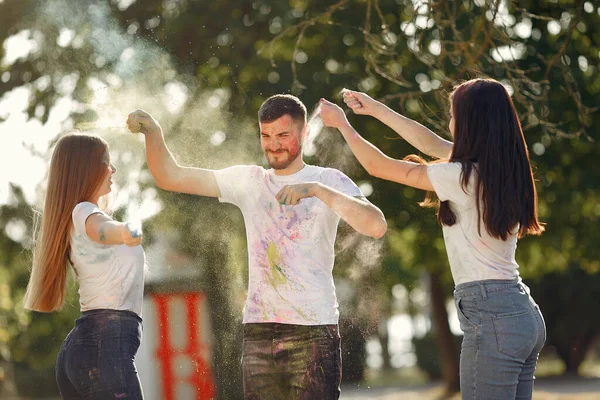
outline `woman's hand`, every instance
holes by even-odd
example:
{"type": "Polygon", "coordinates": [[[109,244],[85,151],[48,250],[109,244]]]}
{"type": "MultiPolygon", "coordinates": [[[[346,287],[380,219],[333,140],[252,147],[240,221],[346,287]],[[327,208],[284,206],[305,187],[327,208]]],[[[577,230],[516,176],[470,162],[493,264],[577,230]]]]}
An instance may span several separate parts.
{"type": "Polygon", "coordinates": [[[122,225],[121,234],[122,239],[124,244],[130,247],[133,247],[141,244],[143,235],[142,230],[140,225],[131,222],[127,222],[122,225]]]}
{"type": "Polygon", "coordinates": [[[374,116],[380,108],[381,103],[375,100],[366,94],[361,92],[352,91],[344,88],[343,93],[343,99],[347,106],[352,109],[355,114],[363,115],[367,115],[374,116]]]}
{"type": "Polygon", "coordinates": [[[349,123],[344,112],[340,107],[335,104],[324,99],[320,99],[320,116],[322,121],[325,126],[340,129],[345,126],[349,126],[349,123]]]}

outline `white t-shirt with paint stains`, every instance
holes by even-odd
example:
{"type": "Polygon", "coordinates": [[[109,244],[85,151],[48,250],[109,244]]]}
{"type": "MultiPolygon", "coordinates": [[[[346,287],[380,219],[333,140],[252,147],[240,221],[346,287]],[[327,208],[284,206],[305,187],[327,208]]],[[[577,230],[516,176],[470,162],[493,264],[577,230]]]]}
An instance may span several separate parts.
{"type": "Polygon", "coordinates": [[[444,240],[455,285],[468,282],[491,279],[513,279],[519,277],[518,266],[515,257],[518,226],[505,241],[495,238],[489,235],[482,220],[479,219],[476,205],[477,197],[474,193],[475,181],[477,172],[474,168],[465,192],[460,184],[462,168],[459,162],[431,164],[427,168],[427,174],[438,197],[442,201],[449,201],[450,206],[456,217],[456,223],[451,226],[442,225],[444,240]],[[478,225],[482,225],[479,233],[478,225]]]}
{"type": "Polygon", "coordinates": [[[234,204],[241,209],[245,222],[249,260],[249,284],[243,319],[243,323],[264,323],[268,322],[307,325],[337,324],[339,315],[332,272],[334,261],[334,244],[340,217],[320,200],[316,198],[304,198],[296,205],[279,205],[275,195],[286,185],[309,182],[319,182],[349,196],[362,197],[361,191],[348,177],[338,170],[307,165],[296,174],[285,176],[275,175],[273,169],[266,170],[259,166],[235,166],[214,172],[221,194],[220,201],[234,204]]]}
{"type": "Polygon", "coordinates": [[[83,202],[76,205],[72,213],[73,228],[71,234],[71,251],[70,256],[79,284],[79,292],[81,312],[96,309],[104,309],[127,310],[132,311],[141,316],[144,284],[145,254],[141,245],[130,247],[123,245],[102,245],[91,240],[86,233],[85,222],[90,215],[97,213],[103,213],[94,203],[83,202]]]}

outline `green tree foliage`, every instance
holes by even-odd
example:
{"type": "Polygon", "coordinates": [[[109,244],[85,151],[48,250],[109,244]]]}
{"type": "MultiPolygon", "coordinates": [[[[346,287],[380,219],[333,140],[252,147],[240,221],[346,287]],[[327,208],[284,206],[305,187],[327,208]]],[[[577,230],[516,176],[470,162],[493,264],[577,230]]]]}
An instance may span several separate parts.
{"type": "MultiPolygon", "coordinates": [[[[12,192],[8,203],[0,207],[0,228],[2,232],[0,236],[0,341],[0,366],[4,376],[9,373],[8,363],[11,359],[11,343],[27,325],[29,319],[18,302],[24,291],[19,289],[19,285],[28,280],[23,271],[27,271],[27,258],[22,257],[25,247],[21,242],[30,230],[30,218],[26,218],[26,204],[19,188],[11,187],[12,192]],[[13,273],[17,271],[21,273],[13,273]]],[[[10,389],[0,384],[0,394],[10,389]]]]}
{"type": "Polygon", "coordinates": [[[564,373],[572,375],[576,375],[590,348],[598,337],[600,329],[600,321],[596,318],[589,318],[597,310],[593,298],[600,288],[600,274],[591,274],[579,265],[572,263],[567,268],[546,273],[532,279],[530,287],[533,293],[537,293],[536,300],[543,311],[547,327],[547,345],[553,347],[564,362],[564,373]]]}
{"type": "MultiPolygon", "coordinates": [[[[142,1],[6,0],[0,3],[0,43],[19,36],[33,46],[30,51],[10,63],[0,65],[0,97],[18,87],[30,90],[28,115],[45,123],[60,100],[72,98],[71,117],[63,122],[63,128],[93,128],[112,137],[111,147],[122,163],[121,171],[127,171],[127,153],[141,154],[140,142],[130,136],[124,143],[118,136],[126,134],[100,124],[107,114],[122,122],[129,111],[141,107],[155,115],[164,127],[170,149],[182,164],[219,168],[236,163],[262,163],[254,116],[261,102],[272,93],[291,92],[300,96],[311,109],[321,96],[336,99],[342,87],[362,90],[442,134],[447,134],[448,112],[447,93],[458,80],[484,75],[499,79],[511,88],[524,125],[538,182],[541,218],[548,226],[543,237],[522,239],[517,256],[524,277],[533,279],[551,271],[561,271],[574,262],[590,274],[598,272],[599,249],[592,243],[600,211],[598,199],[599,170],[594,163],[599,150],[594,128],[600,122],[594,108],[600,88],[598,66],[600,13],[595,2],[547,1],[492,2],[481,0],[422,2],[411,1],[343,0],[326,4],[304,0],[284,2],[238,1],[146,0],[142,1]],[[98,104],[98,93],[109,100],[98,104]]],[[[424,195],[418,191],[368,177],[348,151],[338,133],[326,130],[316,138],[316,153],[307,161],[340,168],[360,183],[372,185],[373,193],[369,198],[385,212],[390,228],[384,243],[375,248],[342,231],[336,273],[365,291],[356,304],[356,317],[368,334],[376,331],[375,319],[388,313],[392,287],[399,282],[411,286],[423,270],[442,283],[432,294],[438,305],[450,294],[451,284],[442,237],[431,210],[423,210],[416,204],[424,195]],[[362,268],[361,260],[370,260],[369,268],[362,268]]],[[[199,284],[214,282],[211,298],[216,333],[238,326],[235,298],[245,285],[244,235],[239,212],[209,199],[200,199],[157,191],[163,210],[146,227],[151,237],[172,229],[181,233],[173,245],[194,258],[202,272],[199,284]],[[229,310],[219,315],[217,307],[229,310]]],[[[368,117],[348,116],[358,130],[390,156],[400,158],[415,151],[387,128],[368,117]]],[[[224,354],[216,354],[218,370],[233,371],[219,379],[233,384],[218,389],[222,398],[235,398],[239,385],[237,371],[228,367],[237,361],[235,351],[221,342],[224,354]]],[[[146,174],[140,174],[136,196],[141,199],[153,184],[146,174]]],[[[8,280],[25,266],[18,256],[2,272],[8,280]]],[[[236,333],[225,340],[235,347],[236,333]]]]}
{"type": "MultiPolygon", "coordinates": [[[[22,377],[27,379],[17,379],[17,383],[27,384],[19,387],[19,392],[24,395],[48,395],[57,394],[54,376],[54,364],[59,346],[71,327],[72,323],[78,312],[78,303],[76,297],[76,288],[74,282],[70,280],[64,310],[57,316],[24,312],[22,300],[28,280],[28,276],[31,265],[31,234],[34,218],[32,210],[26,201],[20,188],[12,185],[8,202],[0,207],[0,229],[3,233],[0,237],[0,321],[0,365],[8,361],[12,361],[12,368],[6,368],[5,374],[13,370],[15,377],[22,377]]],[[[2,389],[0,384],[0,394],[2,389]]]]}

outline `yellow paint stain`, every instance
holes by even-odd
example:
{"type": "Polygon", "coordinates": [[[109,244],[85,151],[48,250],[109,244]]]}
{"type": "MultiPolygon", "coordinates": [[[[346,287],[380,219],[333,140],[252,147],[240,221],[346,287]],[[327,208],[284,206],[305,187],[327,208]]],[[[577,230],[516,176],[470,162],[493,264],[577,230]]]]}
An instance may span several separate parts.
{"type": "Polygon", "coordinates": [[[271,268],[271,273],[269,279],[271,285],[276,286],[286,284],[287,279],[281,268],[281,256],[277,248],[274,243],[269,243],[267,250],[267,255],[269,264],[271,268]]]}

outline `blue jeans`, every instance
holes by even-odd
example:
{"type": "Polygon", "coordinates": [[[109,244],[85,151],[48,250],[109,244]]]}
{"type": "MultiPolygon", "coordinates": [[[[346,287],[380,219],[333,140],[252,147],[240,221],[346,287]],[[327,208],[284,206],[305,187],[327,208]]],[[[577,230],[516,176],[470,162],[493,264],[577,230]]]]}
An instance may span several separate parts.
{"type": "Polygon", "coordinates": [[[454,295],[460,326],[464,333],[460,359],[460,380],[462,399],[483,399],[487,400],[532,399],[534,375],[539,353],[546,339],[546,330],[543,318],[538,306],[529,294],[529,287],[516,280],[488,280],[465,283],[457,286],[454,295]]]}
{"type": "Polygon", "coordinates": [[[56,377],[62,399],[68,400],[81,399],[116,399],[125,398],[129,400],[143,399],[142,391],[134,361],[135,355],[140,345],[142,328],[142,320],[136,313],[126,311],[99,309],[83,312],[81,317],[75,321],[75,325],[64,341],[59,352],[56,365],[56,377]]]}
{"type": "Polygon", "coordinates": [[[244,335],[242,353],[242,361],[244,397],[249,400],[294,400],[307,399],[331,400],[338,399],[340,395],[341,367],[341,357],[340,338],[337,325],[324,325],[310,326],[270,323],[244,324],[244,335]]]}

